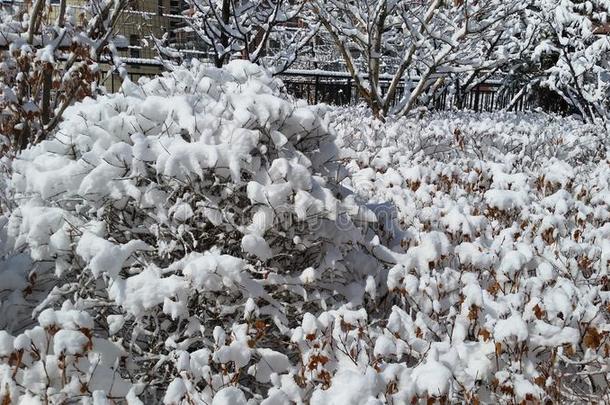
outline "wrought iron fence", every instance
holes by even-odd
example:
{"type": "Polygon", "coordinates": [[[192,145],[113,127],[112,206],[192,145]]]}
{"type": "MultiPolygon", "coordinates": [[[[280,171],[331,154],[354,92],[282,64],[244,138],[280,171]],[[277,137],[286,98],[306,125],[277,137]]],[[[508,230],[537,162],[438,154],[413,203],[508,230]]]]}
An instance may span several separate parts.
{"type": "MultiPolygon", "coordinates": [[[[439,110],[466,109],[477,111],[496,111],[500,110],[519,111],[532,110],[538,108],[551,112],[564,113],[570,112],[570,107],[556,94],[543,88],[537,87],[528,88],[521,86],[509,86],[499,80],[489,80],[473,87],[461,94],[450,89],[446,89],[438,93],[431,99],[421,101],[420,105],[439,110]]],[[[325,103],[335,105],[355,105],[363,101],[354,82],[349,74],[341,72],[306,70],[290,70],[279,75],[288,93],[305,100],[311,104],[325,103]]],[[[121,79],[113,74],[105,83],[107,90],[114,93],[120,89],[121,79]]],[[[129,73],[130,80],[136,82],[142,77],[155,77],[154,73],[135,70],[129,73]]],[[[382,78],[379,83],[383,95],[390,83],[390,78],[382,78]]],[[[396,103],[405,90],[404,82],[397,90],[397,98],[391,102],[396,103]]]]}
{"type": "MultiPolygon", "coordinates": [[[[447,89],[434,95],[433,99],[421,101],[420,105],[425,105],[437,110],[466,109],[477,111],[495,111],[499,110],[524,111],[539,108],[552,112],[565,113],[571,109],[557,94],[540,87],[525,88],[513,85],[508,85],[498,80],[490,80],[475,86],[460,95],[454,91],[447,89]]],[[[322,103],[337,105],[354,105],[362,101],[353,80],[348,74],[342,73],[314,71],[289,71],[280,75],[288,92],[313,104],[322,103]]],[[[389,79],[380,80],[381,94],[385,93],[389,84],[389,79]]],[[[403,83],[396,93],[399,97],[404,93],[405,87],[403,83]]],[[[397,103],[398,99],[394,99],[391,104],[397,103]]]]}

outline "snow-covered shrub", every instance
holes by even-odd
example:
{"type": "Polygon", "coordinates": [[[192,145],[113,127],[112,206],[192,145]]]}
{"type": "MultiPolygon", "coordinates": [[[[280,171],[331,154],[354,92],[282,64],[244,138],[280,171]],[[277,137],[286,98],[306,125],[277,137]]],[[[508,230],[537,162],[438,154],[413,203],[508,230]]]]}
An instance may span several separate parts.
{"type": "Polygon", "coordinates": [[[497,160],[507,154],[522,155],[521,161],[528,166],[540,165],[550,158],[555,158],[573,165],[595,162],[605,158],[608,141],[608,130],[602,125],[586,124],[577,117],[561,117],[544,113],[522,113],[500,112],[474,114],[470,112],[424,112],[417,118],[388,119],[386,123],[373,119],[364,105],[337,109],[331,112],[332,125],[340,135],[338,142],[339,147],[347,150],[343,157],[359,159],[360,163],[378,170],[384,171],[398,161],[404,162],[431,157],[441,160],[467,156],[483,160],[497,160]]]}
{"type": "Polygon", "coordinates": [[[121,397],[129,393],[129,383],[115,393],[106,386],[88,383],[97,343],[117,345],[122,361],[107,361],[108,371],[135,385],[132,392],[146,403],[210,403],[215,396],[238,398],[263,396],[278,373],[287,373],[298,360],[298,351],[289,343],[291,329],[301,323],[302,313],[364,301],[366,279],[378,275],[379,262],[367,253],[366,225],[375,223],[374,215],[337,184],[342,175],[337,148],[321,112],[281,93],[282,84],[251,63],[235,60],[223,70],[196,65],[138,85],[126,81],[122,93],[86,101],[68,109],[55,137],[24,151],[14,163],[11,185],[18,206],[9,216],[8,241],[15,251],[26,251],[39,266],[28,275],[34,290],[38,280],[55,278],[54,288],[33,311],[40,324],[16,337],[15,343],[32,334],[54,336],[52,348],[6,346],[10,365],[17,371],[5,372],[3,379],[11,389],[11,398],[27,395],[57,403],[73,391],[76,378],[83,395],[121,397]],[[61,367],[72,375],[46,381],[37,370],[44,354],[62,362],[60,333],[74,340],[70,355],[87,364],[61,367]],[[45,308],[79,311],[88,324],[40,329],[45,308]],[[10,357],[28,351],[28,361],[15,363],[10,357]],[[240,387],[244,392],[222,390],[229,386],[240,387]],[[31,384],[45,389],[22,391],[31,384]]]}
{"type": "Polygon", "coordinates": [[[73,309],[67,301],[60,310],[46,309],[38,317],[38,325],[15,337],[11,336],[6,331],[0,331],[0,357],[3,361],[0,365],[1,397],[5,403],[37,404],[42,403],[64,403],[72,401],[76,398],[93,398],[94,403],[107,398],[116,399],[120,398],[135,399],[135,387],[118,373],[117,366],[127,353],[119,344],[94,336],[94,319],[88,313],[73,309]]]}
{"type": "Polygon", "coordinates": [[[610,140],[604,127],[541,114],[442,113],[380,123],[358,109],[337,109],[322,119],[322,107],[309,107],[283,94],[281,84],[250,63],[233,62],[223,70],[194,66],[139,85],[127,82],[122,93],[69,108],[56,136],[24,151],[14,165],[10,193],[15,205],[0,236],[12,265],[0,267],[0,280],[16,287],[0,293],[0,401],[58,403],[80,397],[92,402],[191,404],[261,404],[500,403],[592,402],[607,396],[610,319],[610,140]],[[13,320],[31,314],[34,325],[13,320]]]}
{"type": "MultiPolygon", "coordinates": [[[[580,120],[535,114],[500,114],[442,113],[384,123],[363,115],[359,109],[337,110],[333,122],[350,175],[342,183],[372,205],[394,206],[393,218],[399,225],[389,230],[395,242],[377,248],[377,255],[392,264],[386,279],[389,293],[378,297],[378,308],[389,302],[395,305],[391,310],[355,317],[339,333],[348,347],[324,348],[323,356],[329,365],[343,352],[357,364],[362,395],[405,404],[417,397],[470,403],[591,402],[609,395],[607,357],[610,352],[610,285],[608,281],[610,262],[610,136],[603,126],[583,125],[580,120]],[[351,337],[354,329],[360,339],[351,337]]],[[[338,370],[325,396],[327,403],[345,403],[332,387],[344,371],[338,370]]],[[[332,317],[332,313],[319,315],[316,330],[331,334],[332,317]]]]}
{"type": "MultiPolygon", "coordinates": [[[[38,280],[36,289],[33,288],[32,281],[29,277],[34,266],[28,253],[14,250],[9,242],[8,231],[8,226],[11,209],[16,205],[9,187],[12,160],[11,156],[0,156],[0,276],[2,281],[0,291],[0,330],[20,330],[32,324],[31,313],[32,306],[40,299],[42,290],[42,297],[48,290],[45,280],[38,280]]],[[[36,267],[48,266],[48,264],[40,263],[36,267]]]]}

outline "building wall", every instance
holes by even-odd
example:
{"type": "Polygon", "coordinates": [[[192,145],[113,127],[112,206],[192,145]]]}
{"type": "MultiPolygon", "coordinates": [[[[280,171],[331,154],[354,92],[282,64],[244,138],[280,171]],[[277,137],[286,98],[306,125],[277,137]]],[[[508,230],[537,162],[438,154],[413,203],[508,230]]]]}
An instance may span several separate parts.
{"type": "Polygon", "coordinates": [[[180,16],[179,1],[173,0],[137,0],[132,2],[131,9],[122,14],[121,20],[118,25],[118,33],[124,36],[129,41],[130,49],[124,56],[137,59],[152,59],[158,54],[150,37],[161,38],[167,33],[171,38],[174,34],[177,24],[181,20],[180,16]]]}
{"type": "MultiPolygon", "coordinates": [[[[149,76],[161,72],[161,67],[155,59],[157,52],[150,37],[162,38],[165,32],[170,32],[170,20],[168,16],[170,9],[170,3],[176,0],[132,0],[128,8],[121,16],[117,24],[117,34],[125,38],[119,52],[127,63],[129,72],[131,76],[145,75],[149,76]]],[[[68,0],[68,5],[77,8],[83,8],[85,0],[68,0]]],[[[56,4],[59,0],[53,0],[56,4]]],[[[179,10],[174,10],[179,13],[179,10]]]]}

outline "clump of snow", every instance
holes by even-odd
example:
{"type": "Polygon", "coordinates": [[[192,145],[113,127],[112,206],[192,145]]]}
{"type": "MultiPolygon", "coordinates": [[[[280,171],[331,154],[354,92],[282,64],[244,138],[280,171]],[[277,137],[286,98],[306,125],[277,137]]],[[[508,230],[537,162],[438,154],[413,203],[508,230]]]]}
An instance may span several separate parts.
{"type": "Polygon", "coordinates": [[[528,336],[528,329],[527,325],[520,315],[514,314],[506,319],[502,319],[497,322],[494,328],[494,336],[496,340],[501,341],[511,338],[515,338],[517,341],[521,342],[526,340],[528,336]]]}
{"type": "Polygon", "coordinates": [[[247,402],[244,393],[238,389],[234,387],[228,387],[222,389],[216,393],[212,402],[212,405],[245,405],[247,402]]]}
{"type": "Polygon", "coordinates": [[[73,355],[78,354],[83,352],[88,341],[87,337],[81,331],[64,330],[60,330],[53,336],[53,351],[57,354],[64,353],[73,355]]]}

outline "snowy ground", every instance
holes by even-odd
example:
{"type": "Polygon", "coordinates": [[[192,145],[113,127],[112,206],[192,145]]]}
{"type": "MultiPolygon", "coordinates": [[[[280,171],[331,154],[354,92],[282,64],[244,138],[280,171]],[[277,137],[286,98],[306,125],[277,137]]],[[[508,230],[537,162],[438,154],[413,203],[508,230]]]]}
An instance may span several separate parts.
{"type": "Polygon", "coordinates": [[[309,107],[282,94],[281,85],[250,64],[232,63],[224,72],[199,66],[143,86],[127,86],[124,93],[70,108],[56,137],[27,151],[13,165],[4,217],[0,217],[0,300],[0,402],[56,403],[82,396],[96,404],[126,397],[128,403],[223,404],[265,403],[358,404],[438,402],[509,403],[607,400],[610,318],[610,140],[604,127],[541,114],[425,113],[421,117],[380,123],[358,108],[309,107]]]}

